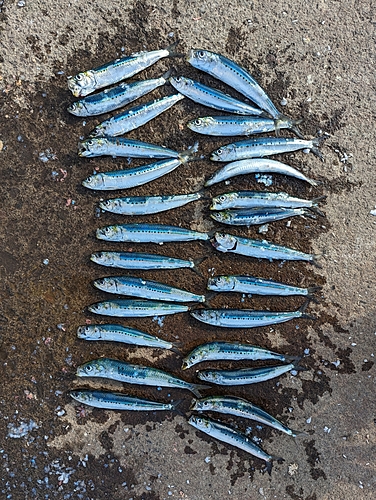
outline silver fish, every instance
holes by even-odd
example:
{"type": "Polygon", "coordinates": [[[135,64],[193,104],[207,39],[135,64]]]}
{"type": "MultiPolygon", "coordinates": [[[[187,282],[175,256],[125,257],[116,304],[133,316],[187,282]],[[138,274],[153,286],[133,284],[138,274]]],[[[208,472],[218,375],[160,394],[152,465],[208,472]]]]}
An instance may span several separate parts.
{"type": "Polygon", "coordinates": [[[273,352],[263,348],[247,344],[236,342],[221,342],[217,341],[199,345],[188,354],[183,360],[182,369],[184,370],[204,361],[221,360],[278,360],[284,362],[289,362],[297,360],[297,358],[293,356],[289,356],[273,352]]]}
{"type": "Polygon", "coordinates": [[[287,117],[283,117],[277,121],[270,118],[248,116],[244,117],[236,116],[206,116],[197,118],[188,122],[187,127],[196,132],[201,134],[215,136],[237,136],[258,134],[268,132],[278,131],[281,129],[291,129],[298,137],[303,138],[297,126],[302,120],[293,120],[287,117]]]}
{"type": "Polygon", "coordinates": [[[198,142],[195,145],[186,151],[179,153],[177,158],[161,160],[157,162],[125,170],[98,173],[88,178],[82,182],[82,185],[90,189],[99,190],[114,190],[127,189],[145,184],[161,177],[171,172],[181,165],[186,163],[194,159],[194,153],[197,153],[198,142]]]}
{"type": "Polygon", "coordinates": [[[286,247],[270,243],[264,240],[255,240],[247,238],[243,238],[233,235],[216,232],[211,242],[212,244],[218,251],[235,253],[255,258],[259,258],[271,260],[277,259],[284,260],[302,260],[311,262],[317,266],[317,256],[312,254],[308,254],[286,247]]]}
{"type": "Polygon", "coordinates": [[[266,462],[266,471],[271,475],[272,463],[273,460],[282,460],[281,458],[270,455],[257,446],[252,440],[240,432],[228,426],[216,421],[210,419],[196,416],[191,416],[188,422],[194,427],[212,437],[242,450],[266,462]]]}
{"type": "Polygon", "coordinates": [[[89,157],[106,156],[136,158],[154,158],[158,159],[169,158],[179,158],[179,153],[175,151],[162,146],[126,138],[121,138],[104,137],[100,138],[90,138],[78,144],[78,155],[81,157],[89,157]]]}
{"type": "Polygon", "coordinates": [[[100,202],[99,206],[104,210],[110,212],[123,215],[145,215],[163,212],[166,211],[183,206],[189,203],[200,199],[204,196],[202,192],[177,195],[155,196],[138,196],[110,199],[100,202]]]}
{"type": "Polygon", "coordinates": [[[177,77],[170,77],[169,80],[172,86],[182,94],[194,101],[198,103],[221,111],[225,111],[242,115],[255,115],[259,116],[264,114],[263,110],[252,106],[244,102],[238,100],[220,91],[202,84],[194,80],[181,76],[177,77]]]}
{"type": "Polygon", "coordinates": [[[162,403],[138,398],[120,393],[114,393],[103,391],[82,390],[73,390],[69,393],[72,398],[79,402],[96,408],[118,410],[145,411],[166,411],[175,410],[180,401],[173,403],[162,403]]]}
{"type": "Polygon", "coordinates": [[[259,191],[240,191],[234,192],[224,193],[213,198],[210,210],[219,210],[239,208],[248,209],[264,207],[267,208],[273,207],[280,208],[298,208],[302,207],[309,208],[316,208],[319,202],[325,198],[325,196],[321,196],[312,200],[308,200],[296,198],[289,195],[285,192],[276,192],[278,193],[259,191]]]}
{"type": "Polygon", "coordinates": [[[303,208],[295,208],[291,209],[285,208],[266,208],[261,208],[225,210],[211,213],[209,217],[219,222],[231,225],[243,225],[247,226],[263,224],[298,216],[306,216],[313,217],[307,209],[303,208]]]}
{"type": "Polygon", "coordinates": [[[151,386],[170,387],[183,389],[187,389],[194,393],[197,397],[200,397],[199,390],[208,388],[208,386],[199,384],[193,384],[180,379],[166,372],[155,368],[139,365],[135,365],[117,360],[108,358],[102,358],[90,361],[78,367],[76,374],[79,377],[100,377],[127,383],[151,386]]]}
{"type": "Polygon", "coordinates": [[[264,110],[273,118],[277,120],[284,118],[283,114],[279,112],[267,94],[248,72],[233,61],[219,54],[201,49],[192,49],[187,59],[190,64],[196,68],[206,72],[237,90],[248,98],[263,110],[264,110]]]}
{"type": "Polygon", "coordinates": [[[95,287],[105,292],[117,294],[137,297],[154,300],[160,300],[170,302],[205,302],[205,295],[199,295],[152,280],[147,280],[142,278],[130,276],[116,276],[97,279],[93,283],[95,287]]]}
{"type": "Polygon", "coordinates": [[[162,255],[142,253],[140,252],[109,252],[105,251],[92,254],[90,258],[93,262],[104,266],[125,269],[141,269],[145,270],[156,269],[170,269],[189,268],[199,273],[197,266],[205,259],[186,260],[178,259],[162,255]]]}
{"type": "Polygon", "coordinates": [[[316,291],[321,289],[321,287],[311,287],[305,288],[297,287],[278,282],[271,280],[267,280],[250,276],[218,276],[208,279],[207,289],[216,292],[234,292],[257,295],[278,296],[283,296],[300,295],[309,297],[316,291]]]}
{"type": "Polygon", "coordinates": [[[241,385],[252,384],[266,381],[275,378],[292,370],[296,370],[298,367],[293,363],[285,365],[271,366],[252,368],[248,368],[233,370],[213,370],[213,369],[198,371],[197,375],[199,379],[207,382],[225,386],[241,385]]]}
{"type": "Polygon", "coordinates": [[[174,43],[165,49],[148,52],[139,52],[123,58],[112,61],[94,69],[80,73],[73,77],[71,76],[68,77],[68,87],[75,97],[85,96],[97,90],[131,77],[165,57],[177,55],[175,51],[177,43],[174,43]]]}
{"type": "Polygon", "coordinates": [[[114,88],[108,89],[96,94],[91,95],[71,104],[67,109],[71,114],[82,117],[95,116],[113,111],[126,105],[147,94],[153,90],[165,84],[171,72],[170,70],[160,77],[160,78],[142,81],[137,81],[130,84],[126,83],[122,83],[114,88]]]}
{"type": "Polygon", "coordinates": [[[190,408],[191,411],[212,411],[229,415],[232,415],[256,421],[271,427],[285,433],[290,436],[295,437],[302,435],[306,435],[306,433],[302,431],[297,431],[290,428],[260,408],[248,401],[234,396],[210,396],[199,400],[194,400],[190,408]]]}
{"type": "Polygon", "coordinates": [[[305,319],[317,319],[305,313],[306,308],[308,303],[305,303],[302,307],[295,311],[276,312],[274,311],[261,311],[246,309],[198,309],[190,311],[191,316],[204,323],[219,327],[232,328],[251,328],[265,326],[282,323],[294,319],[302,318],[305,319]]]}
{"type": "Polygon", "coordinates": [[[321,139],[306,140],[293,138],[266,137],[264,138],[253,138],[222,146],[218,149],[212,152],[210,159],[214,161],[220,161],[220,162],[241,160],[251,158],[258,158],[266,156],[296,151],[302,149],[311,151],[323,161],[323,156],[317,147],[320,143],[321,139]]]}
{"type": "Polygon", "coordinates": [[[177,94],[165,97],[134,107],[114,116],[98,125],[90,134],[91,137],[101,137],[122,135],[143,125],[158,116],[181,100],[185,98],[182,94],[177,94]]]}
{"type": "Polygon", "coordinates": [[[142,300],[124,299],[122,300],[110,300],[96,303],[88,306],[88,310],[93,313],[106,316],[119,317],[149,317],[162,316],[185,312],[189,310],[187,306],[180,304],[162,302],[147,300],[142,300]]]}
{"type": "Polygon", "coordinates": [[[317,181],[307,178],[305,175],[289,165],[274,160],[261,158],[254,159],[248,159],[231,162],[218,170],[214,174],[205,184],[205,186],[209,186],[236,176],[241,175],[259,173],[275,174],[291,176],[306,182],[314,186],[318,185],[317,181]]]}
{"type": "Polygon", "coordinates": [[[116,324],[91,324],[78,327],[77,332],[77,337],[89,341],[111,341],[140,346],[167,349],[177,351],[175,343],[168,342],[157,337],[148,334],[144,332],[130,327],[126,327],[116,324]]]}
{"type": "Polygon", "coordinates": [[[134,224],[126,224],[116,225],[99,228],[96,232],[96,238],[107,241],[135,242],[142,243],[154,243],[159,244],[169,242],[200,240],[206,241],[210,239],[208,234],[174,226],[158,224],[134,224]]]}

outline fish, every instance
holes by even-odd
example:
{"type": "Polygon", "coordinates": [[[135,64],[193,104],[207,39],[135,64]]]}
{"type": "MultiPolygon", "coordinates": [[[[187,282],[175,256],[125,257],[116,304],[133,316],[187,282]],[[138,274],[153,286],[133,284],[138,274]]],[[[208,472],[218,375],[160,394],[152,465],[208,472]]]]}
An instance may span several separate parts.
{"type": "Polygon", "coordinates": [[[92,304],[87,308],[90,312],[106,316],[119,317],[152,317],[169,315],[188,311],[189,309],[186,305],[162,302],[158,301],[125,299],[119,300],[109,300],[92,304]]]}
{"type": "Polygon", "coordinates": [[[261,208],[225,210],[211,213],[209,217],[219,222],[231,225],[243,225],[248,226],[268,223],[296,216],[305,216],[314,217],[306,208],[295,208],[291,209],[287,208],[266,208],[261,208]]]}
{"type": "Polygon", "coordinates": [[[110,199],[100,202],[99,207],[106,211],[122,215],[145,215],[158,213],[180,207],[203,198],[204,194],[201,192],[187,194],[158,196],[138,196],[110,199]]]}
{"type": "Polygon", "coordinates": [[[190,352],[183,360],[182,369],[184,370],[204,361],[221,360],[269,360],[271,359],[286,362],[296,361],[298,358],[294,356],[283,355],[263,348],[247,344],[236,342],[226,342],[216,341],[199,345],[190,352]]]}
{"type": "Polygon", "coordinates": [[[252,420],[271,427],[293,437],[301,436],[307,434],[303,431],[297,431],[290,428],[257,406],[246,400],[238,397],[230,396],[211,396],[198,400],[193,400],[190,410],[200,412],[205,411],[212,411],[229,415],[232,415],[252,420]]]}
{"type": "Polygon", "coordinates": [[[117,86],[92,95],[87,96],[79,101],[73,102],[67,109],[68,113],[81,117],[95,116],[110,112],[122,107],[149,93],[153,90],[165,84],[171,72],[170,70],[159,78],[129,83],[122,83],[117,86]]]}
{"type": "Polygon", "coordinates": [[[79,402],[96,408],[118,410],[147,411],[168,411],[175,410],[180,401],[177,401],[173,403],[162,403],[138,398],[120,393],[115,393],[104,391],[98,391],[81,389],[68,392],[73,399],[79,402]]]}
{"type": "Polygon", "coordinates": [[[303,295],[301,296],[311,297],[313,293],[321,289],[321,287],[316,286],[305,288],[297,287],[278,282],[271,280],[267,280],[251,276],[239,275],[237,276],[223,275],[221,276],[216,276],[208,279],[207,289],[216,292],[235,292],[256,295],[280,296],[303,295]]]}
{"type": "Polygon", "coordinates": [[[284,365],[237,369],[223,370],[215,370],[211,369],[199,371],[198,370],[197,375],[200,380],[219,385],[227,386],[252,384],[266,381],[280,376],[292,370],[302,369],[294,363],[284,365]]]}
{"type": "Polygon", "coordinates": [[[239,175],[252,174],[257,173],[276,174],[290,176],[309,183],[313,186],[318,186],[318,182],[307,177],[302,173],[290,166],[281,162],[275,160],[261,158],[247,159],[234,161],[226,165],[215,172],[213,176],[208,179],[205,184],[205,188],[217,183],[239,175]]]}
{"type": "Polygon", "coordinates": [[[211,160],[220,162],[241,160],[251,158],[260,158],[267,156],[300,150],[302,149],[311,151],[323,161],[324,157],[318,147],[322,141],[321,137],[310,140],[306,140],[293,138],[271,137],[264,137],[262,138],[253,138],[237,142],[222,146],[218,149],[212,152],[210,158],[211,160]]]}
{"type": "Polygon", "coordinates": [[[177,352],[177,344],[169,342],[148,334],[144,332],[130,327],[126,327],[116,324],[92,324],[88,325],[79,326],[77,330],[77,337],[89,341],[110,341],[119,342],[127,344],[148,347],[167,349],[177,352]]]}
{"type": "Polygon", "coordinates": [[[275,259],[286,260],[301,260],[310,262],[317,265],[318,256],[313,254],[309,254],[286,247],[270,243],[264,240],[256,240],[248,238],[244,238],[224,233],[216,232],[211,240],[212,245],[219,251],[226,253],[229,252],[247,256],[249,257],[267,259],[271,261],[275,259]]]}
{"type": "Polygon", "coordinates": [[[158,116],[178,102],[185,98],[182,94],[176,94],[157,99],[141,105],[133,107],[99,124],[89,135],[91,137],[102,137],[122,135],[143,125],[158,116]]]}
{"type": "Polygon", "coordinates": [[[78,367],[76,374],[79,377],[101,377],[126,383],[160,387],[169,387],[189,390],[198,397],[200,397],[200,391],[210,387],[206,385],[189,383],[170,374],[161,370],[151,367],[136,365],[114,359],[106,358],[100,358],[88,362],[78,367]]]}
{"type": "Polygon", "coordinates": [[[179,259],[162,255],[137,252],[113,252],[104,251],[91,254],[90,259],[97,264],[110,267],[125,269],[132,269],[155,270],[187,268],[191,269],[198,273],[198,266],[206,257],[198,259],[191,259],[187,260],[179,259]]]}
{"type": "Polygon", "coordinates": [[[210,210],[219,210],[239,208],[245,209],[260,208],[260,207],[269,208],[273,207],[280,208],[303,208],[314,209],[318,206],[319,202],[326,198],[324,195],[311,200],[300,199],[291,196],[285,192],[247,191],[239,191],[235,192],[224,193],[213,198],[210,210]]]}
{"type": "Polygon", "coordinates": [[[82,185],[87,188],[95,190],[108,191],[126,189],[146,184],[171,172],[181,165],[189,162],[195,159],[195,155],[199,144],[197,143],[186,151],[179,153],[177,158],[164,159],[157,162],[125,170],[97,173],[82,181],[82,185]]]}
{"type": "Polygon", "coordinates": [[[187,61],[196,68],[209,74],[232,87],[252,101],[260,108],[265,111],[276,121],[281,120],[285,117],[275,106],[268,95],[250,74],[243,68],[233,61],[222,55],[202,49],[192,49],[189,54],[187,61]]]}
{"type": "Polygon", "coordinates": [[[294,319],[302,318],[305,319],[317,319],[305,313],[308,302],[307,302],[296,311],[285,311],[281,312],[273,311],[261,311],[246,309],[198,309],[190,311],[191,316],[204,323],[219,327],[232,328],[251,328],[265,326],[282,323],[294,319]]]}
{"type": "Polygon", "coordinates": [[[281,129],[291,129],[301,140],[303,137],[296,125],[301,124],[301,120],[293,120],[287,117],[283,117],[277,121],[267,117],[251,116],[206,116],[197,118],[188,122],[187,127],[196,132],[201,134],[215,136],[246,136],[268,132],[277,131],[281,129]]]}
{"type": "Polygon", "coordinates": [[[232,97],[225,93],[211,87],[202,84],[196,81],[182,76],[177,77],[170,77],[169,81],[174,88],[180,93],[194,101],[205,106],[213,108],[221,111],[225,111],[242,115],[265,115],[264,111],[232,97]]]}
{"type": "Polygon", "coordinates": [[[192,415],[187,422],[197,429],[218,440],[236,447],[266,462],[266,470],[271,476],[272,464],[273,460],[283,460],[279,457],[270,455],[257,446],[253,441],[242,433],[236,430],[231,427],[211,419],[192,415]]]}
{"type": "Polygon", "coordinates": [[[205,302],[205,295],[200,295],[196,294],[152,280],[147,280],[142,278],[130,276],[114,276],[97,279],[93,281],[94,287],[106,292],[121,295],[125,295],[154,300],[158,300],[170,302],[205,302]]]}
{"type": "Polygon", "coordinates": [[[200,240],[207,241],[211,237],[206,233],[191,230],[179,227],[159,224],[139,224],[124,224],[108,226],[97,229],[96,238],[107,241],[135,242],[142,243],[152,243],[161,244],[166,242],[170,242],[200,240]]]}
{"type": "Polygon", "coordinates": [[[150,66],[162,58],[176,56],[176,49],[177,41],[165,49],[158,50],[147,52],[146,51],[133,53],[129,56],[115,60],[88,71],[79,73],[75,76],[68,76],[68,88],[75,97],[79,97],[88,95],[97,90],[119,82],[131,77],[150,66]]]}
{"type": "Polygon", "coordinates": [[[153,158],[157,159],[172,158],[176,159],[179,158],[179,152],[160,146],[153,144],[131,139],[118,137],[102,137],[98,138],[89,138],[78,144],[78,156],[83,157],[110,156],[115,157],[142,158],[153,158]]]}

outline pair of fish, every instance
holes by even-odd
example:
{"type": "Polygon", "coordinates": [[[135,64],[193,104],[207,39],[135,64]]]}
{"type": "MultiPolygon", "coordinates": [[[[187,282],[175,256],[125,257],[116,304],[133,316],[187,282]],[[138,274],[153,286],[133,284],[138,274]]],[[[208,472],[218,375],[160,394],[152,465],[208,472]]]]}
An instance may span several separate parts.
{"type": "Polygon", "coordinates": [[[308,210],[304,208],[295,208],[291,209],[283,208],[254,208],[252,209],[245,209],[225,210],[211,213],[210,217],[218,222],[230,225],[241,226],[245,226],[249,227],[253,225],[259,225],[269,223],[288,218],[299,216],[306,216],[312,218],[316,217],[308,210]]]}

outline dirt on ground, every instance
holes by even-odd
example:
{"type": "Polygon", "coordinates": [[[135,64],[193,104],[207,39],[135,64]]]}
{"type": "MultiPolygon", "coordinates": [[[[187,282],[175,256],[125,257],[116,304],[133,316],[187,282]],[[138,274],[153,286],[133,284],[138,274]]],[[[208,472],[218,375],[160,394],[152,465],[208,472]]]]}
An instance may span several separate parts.
{"type": "MultiPolygon", "coordinates": [[[[0,398],[0,497],[5,499],[162,500],[175,497],[190,500],[255,499],[329,500],[375,498],[375,372],[376,330],[375,307],[375,170],[375,80],[374,75],[376,14],[371,2],[340,1],[290,2],[263,1],[148,2],[14,1],[0,1],[0,165],[3,208],[0,214],[0,356],[2,371],[0,398]],[[240,176],[205,189],[205,198],[172,211],[131,218],[100,211],[98,201],[116,196],[190,193],[203,189],[204,182],[221,164],[208,160],[211,151],[232,140],[198,135],[186,127],[186,122],[197,117],[220,113],[186,99],[127,136],[184,151],[198,140],[201,160],[182,165],[173,172],[148,184],[122,192],[106,193],[85,189],[80,182],[95,172],[118,170],[147,163],[143,160],[103,157],[90,159],[77,156],[77,144],[109,115],[79,119],[66,111],[75,99],[67,88],[67,77],[137,51],[161,49],[176,41],[181,54],[197,47],[225,55],[250,71],[283,113],[303,120],[300,127],[305,138],[327,137],[321,148],[325,161],[300,151],[275,157],[321,183],[316,187],[286,176],[273,175],[270,187],[251,176],[240,176]],[[225,274],[247,274],[304,287],[321,286],[306,311],[317,319],[298,319],[278,325],[251,329],[219,329],[199,322],[187,313],[159,318],[112,320],[180,344],[181,355],[172,351],[77,339],[78,326],[108,320],[87,311],[89,305],[109,297],[92,286],[95,278],[119,274],[132,274],[204,294],[208,277],[225,274]],[[284,460],[275,460],[271,476],[264,473],[264,462],[234,447],[217,441],[188,424],[192,394],[182,390],[131,385],[100,379],[82,380],[75,376],[77,365],[103,356],[159,368],[197,384],[196,368],[257,366],[261,363],[216,361],[181,371],[182,357],[199,344],[213,340],[243,341],[292,356],[302,356],[300,363],[305,370],[259,384],[230,387],[211,387],[204,395],[233,395],[248,399],[294,429],[306,432],[296,439],[251,421],[214,413],[210,416],[245,432],[267,452],[284,460]],[[319,267],[306,262],[272,262],[217,252],[208,242],[153,244],[105,243],[95,238],[98,227],[127,222],[170,224],[205,232],[220,229],[236,235],[265,240],[317,255],[319,267]],[[300,198],[326,197],[316,218],[299,217],[272,223],[262,235],[258,227],[225,227],[210,219],[210,197],[237,189],[283,191],[300,198]],[[124,272],[99,266],[88,259],[94,251],[119,250],[156,253],[186,259],[203,259],[196,274],[191,269],[124,272]],[[162,402],[181,400],[177,412],[122,412],[89,408],[73,401],[68,392],[78,387],[108,389],[162,402]]],[[[304,297],[269,297],[220,294],[210,299],[210,306],[279,311],[295,311],[305,303],[304,297]]],[[[244,99],[237,91],[189,65],[184,57],[165,58],[131,79],[155,78],[169,69],[244,99]]],[[[168,83],[139,100],[137,104],[176,92],[168,83]]]]}

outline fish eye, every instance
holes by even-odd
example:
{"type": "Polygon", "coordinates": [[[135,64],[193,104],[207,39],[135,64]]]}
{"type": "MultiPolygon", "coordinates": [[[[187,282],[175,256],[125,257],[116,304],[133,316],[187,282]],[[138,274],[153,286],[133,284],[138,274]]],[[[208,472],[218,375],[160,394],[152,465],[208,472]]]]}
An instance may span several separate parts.
{"type": "Polygon", "coordinates": [[[80,73],[76,76],[76,80],[79,81],[81,81],[83,79],[83,75],[84,74],[80,73]]]}
{"type": "Polygon", "coordinates": [[[215,152],[219,155],[221,155],[223,151],[222,149],[219,149],[215,152]]]}
{"type": "Polygon", "coordinates": [[[91,140],[87,140],[86,143],[87,145],[91,146],[95,143],[91,140]]]}
{"type": "Polygon", "coordinates": [[[86,368],[86,372],[90,373],[93,369],[94,368],[90,365],[89,364],[86,368]]]}
{"type": "Polygon", "coordinates": [[[175,77],[175,82],[177,83],[181,83],[182,82],[182,78],[180,77],[175,77]]]}
{"type": "Polygon", "coordinates": [[[203,403],[204,406],[209,406],[209,402],[206,401],[204,402],[203,403]]]}
{"type": "Polygon", "coordinates": [[[205,52],[203,51],[198,51],[198,57],[200,58],[204,58],[205,56],[205,52]]]}
{"type": "Polygon", "coordinates": [[[195,125],[196,125],[200,126],[202,122],[201,118],[199,118],[194,121],[195,125]]]}

